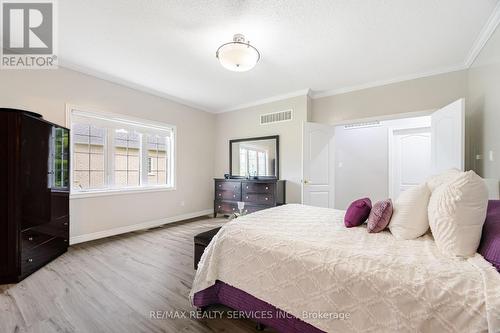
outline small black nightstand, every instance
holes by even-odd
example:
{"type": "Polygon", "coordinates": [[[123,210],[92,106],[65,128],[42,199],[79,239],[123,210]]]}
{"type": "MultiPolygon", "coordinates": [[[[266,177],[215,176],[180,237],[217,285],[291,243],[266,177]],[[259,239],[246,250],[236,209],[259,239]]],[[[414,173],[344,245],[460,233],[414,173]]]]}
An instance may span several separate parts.
{"type": "Polygon", "coordinates": [[[221,228],[222,227],[218,227],[218,228],[213,229],[199,234],[194,237],[194,268],[197,269],[198,265],[198,264],[205,249],[209,244],[213,238],[218,232],[221,228]]]}

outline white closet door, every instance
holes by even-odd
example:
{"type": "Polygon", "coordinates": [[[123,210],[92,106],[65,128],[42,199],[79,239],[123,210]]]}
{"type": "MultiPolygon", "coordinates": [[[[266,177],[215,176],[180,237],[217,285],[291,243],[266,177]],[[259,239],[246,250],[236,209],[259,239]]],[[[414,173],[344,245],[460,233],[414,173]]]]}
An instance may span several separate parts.
{"type": "Polygon", "coordinates": [[[391,173],[390,178],[390,197],[396,199],[400,193],[425,181],[431,173],[431,128],[425,128],[401,129],[391,131],[390,146],[390,153],[391,159],[389,168],[391,173]]]}
{"type": "Polygon", "coordinates": [[[465,99],[460,99],[431,114],[431,152],[432,174],[440,173],[451,168],[456,168],[460,170],[464,170],[465,140],[465,131],[464,127],[465,119],[465,99]]]}

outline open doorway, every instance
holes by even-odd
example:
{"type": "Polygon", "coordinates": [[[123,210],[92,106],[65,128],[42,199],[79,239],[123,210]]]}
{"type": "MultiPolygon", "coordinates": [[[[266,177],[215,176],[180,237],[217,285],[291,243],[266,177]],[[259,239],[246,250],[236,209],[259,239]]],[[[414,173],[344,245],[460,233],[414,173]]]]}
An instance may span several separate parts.
{"type": "Polygon", "coordinates": [[[344,209],[353,201],[362,197],[369,197],[374,201],[390,198],[396,198],[400,192],[425,180],[431,174],[431,116],[420,116],[405,118],[357,123],[335,126],[335,208],[344,209]]]}
{"type": "Polygon", "coordinates": [[[396,199],[402,191],[422,183],[430,176],[444,171],[451,168],[464,169],[464,99],[460,99],[438,110],[421,116],[384,120],[369,120],[355,121],[349,124],[336,125],[334,135],[335,141],[334,174],[334,207],[338,209],[346,209],[351,202],[362,197],[369,197],[373,202],[388,198],[396,199]]]}
{"type": "Polygon", "coordinates": [[[373,202],[389,198],[396,199],[402,191],[422,183],[431,175],[453,168],[464,170],[464,148],[465,144],[464,121],[464,99],[460,99],[436,111],[417,115],[402,115],[380,119],[367,119],[332,125],[311,123],[304,123],[303,132],[303,164],[302,203],[310,205],[342,209],[346,209],[351,202],[362,197],[369,197],[373,202]]]}

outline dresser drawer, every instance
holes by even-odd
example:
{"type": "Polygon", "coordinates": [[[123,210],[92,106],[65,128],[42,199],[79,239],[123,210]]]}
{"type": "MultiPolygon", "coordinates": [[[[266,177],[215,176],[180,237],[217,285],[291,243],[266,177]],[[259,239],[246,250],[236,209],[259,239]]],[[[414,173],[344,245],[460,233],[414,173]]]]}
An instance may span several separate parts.
{"type": "Polygon", "coordinates": [[[216,178],[214,185],[215,190],[214,197],[214,218],[219,214],[228,215],[239,211],[236,203],[240,201],[245,202],[245,207],[248,213],[264,209],[285,203],[285,180],[267,179],[228,179],[216,178]]]}
{"type": "Polygon", "coordinates": [[[242,192],[245,196],[248,193],[273,194],[274,194],[275,190],[275,184],[273,183],[243,183],[242,188],[242,192]]]}
{"type": "Polygon", "coordinates": [[[248,214],[265,209],[270,208],[269,206],[257,205],[245,205],[245,209],[244,210],[245,214],[248,214]]]}
{"type": "Polygon", "coordinates": [[[21,258],[21,275],[24,277],[30,274],[40,267],[44,265],[61,254],[67,251],[68,243],[66,239],[60,238],[54,238],[40,245],[30,249],[22,249],[21,258]]]}
{"type": "Polygon", "coordinates": [[[241,184],[240,182],[228,181],[216,181],[215,183],[215,187],[216,191],[222,190],[223,191],[229,191],[240,192],[241,190],[241,184]]]}
{"type": "Polygon", "coordinates": [[[38,232],[34,230],[28,229],[29,230],[22,231],[21,234],[21,246],[23,251],[31,249],[43,243],[48,241],[53,238],[55,236],[45,233],[38,232]]]}
{"type": "Polygon", "coordinates": [[[215,208],[216,208],[216,212],[222,214],[231,214],[239,211],[236,202],[217,202],[215,208]]]}
{"type": "Polygon", "coordinates": [[[222,200],[241,201],[241,196],[240,192],[228,191],[223,191],[217,190],[215,193],[215,199],[219,201],[222,200]]]}
{"type": "Polygon", "coordinates": [[[248,193],[247,193],[242,197],[242,201],[250,203],[253,203],[266,205],[270,205],[274,206],[275,205],[274,196],[271,194],[248,193]]]}

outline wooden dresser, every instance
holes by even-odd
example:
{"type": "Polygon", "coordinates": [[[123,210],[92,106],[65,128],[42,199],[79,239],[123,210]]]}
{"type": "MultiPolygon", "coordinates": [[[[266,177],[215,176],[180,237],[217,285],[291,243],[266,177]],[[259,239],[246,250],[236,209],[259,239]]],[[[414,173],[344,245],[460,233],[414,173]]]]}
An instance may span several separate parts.
{"type": "Polygon", "coordinates": [[[279,205],[285,204],[285,190],[286,180],[268,179],[265,180],[261,179],[257,180],[249,179],[225,179],[215,178],[214,218],[219,214],[229,215],[238,211],[237,201],[245,202],[244,212],[249,213],[279,205]]]}

